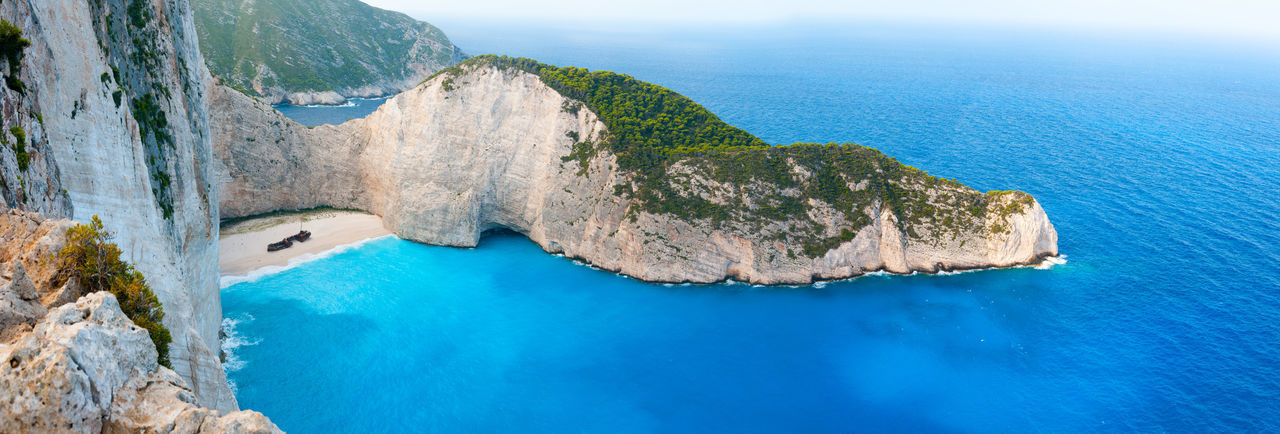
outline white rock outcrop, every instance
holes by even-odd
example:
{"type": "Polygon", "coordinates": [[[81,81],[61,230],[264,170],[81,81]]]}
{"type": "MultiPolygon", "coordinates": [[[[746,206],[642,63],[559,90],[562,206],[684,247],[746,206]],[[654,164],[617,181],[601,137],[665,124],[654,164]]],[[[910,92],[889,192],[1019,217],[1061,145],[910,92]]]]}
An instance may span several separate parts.
{"type": "Polygon", "coordinates": [[[4,92],[2,105],[18,112],[5,114],[4,122],[23,122],[32,137],[38,137],[37,161],[19,175],[24,179],[43,180],[38,193],[27,183],[23,200],[6,201],[0,208],[12,207],[83,222],[100,215],[128,260],[145,275],[168,313],[163,323],[173,332],[172,360],[179,375],[190,383],[200,404],[226,412],[238,407],[225,381],[218,354],[221,317],[217,259],[218,211],[212,169],[214,164],[209,143],[206,87],[210,79],[202,64],[188,0],[12,0],[0,2],[0,17],[17,25],[31,44],[25,51],[20,77],[27,87],[23,93],[4,92]]]}
{"type": "Polygon", "coordinates": [[[75,223],[64,219],[47,219],[38,214],[12,210],[0,214],[0,432],[280,432],[261,414],[247,411],[221,412],[203,407],[187,381],[172,370],[157,364],[157,351],[147,331],[135,325],[123,314],[114,295],[104,292],[83,295],[80,288],[52,255],[67,243],[66,230],[75,223]]]}
{"type": "Polygon", "coordinates": [[[75,302],[53,309],[30,331],[20,334],[8,343],[0,343],[0,432],[166,432],[185,433],[208,432],[269,433],[281,431],[261,414],[249,411],[238,411],[223,415],[195,404],[196,398],[178,375],[156,363],[156,351],[146,331],[132,323],[121,311],[114,296],[101,292],[87,295],[75,302]]]}
{"type": "MultiPolygon", "coordinates": [[[[903,233],[894,213],[881,211],[879,204],[864,210],[875,222],[860,229],[854,238],[815,258],[794,254],[799,247],[793,240],[770,239],[758,232],[630,209],[633,202],[613,193],[615,186],[630,182],[607,150],[601,150],[583,167],[568,157],[576,140],[565,133],[576,132],[580,139],[601,142],[608,128],[588,108],[566,109],[579,104],[548,87],[534,74],[479,63],[465,66],[462,75],[441,75],[390,100],[369,116],[336,126],[302,127],[258,101],[226,88],[211,90],[211,123],[218,164],[222,217],[236,217],[278,210],[325,206],[363,209],[382,216],[387,227],[403,238],[437,245],[475,246],[486,229],[507,228],[524,234],[550,252],[559,253],[644,280],[664,282],[714,282],[728,279],[765,284],[804,284],[819,279],[841,279],[881,270],[899,273],[1027,265],[1057,254],[1057,235],[1040,205],[1023,194],[993,197],[987,206],[990,217],[969,233],[926,241],[903,233]],[[1029,201],[1018,212],[1002,218],[996,212],[1013,200],[1029,201]]],[[[820,203],[817,213],[835,214],[832,208],[820,203]]],[[[945,188],[979,194],[963,186],[945,188]]]]}
{"type": "Polygon", "coordinates": [[[0,277],[0,301],[0,342],[7,341],[34,326],[36,322],[48,312],[45,306],[40,303],[35,285],[27,275],[21,263],[14,261],[5,274],[0,277]]]}

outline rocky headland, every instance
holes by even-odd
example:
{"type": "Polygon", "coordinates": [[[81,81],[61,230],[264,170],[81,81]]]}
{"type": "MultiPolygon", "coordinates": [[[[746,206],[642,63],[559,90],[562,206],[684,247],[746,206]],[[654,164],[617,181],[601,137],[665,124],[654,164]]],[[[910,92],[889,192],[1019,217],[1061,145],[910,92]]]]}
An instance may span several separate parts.
{"type": "Polygon", "coordinates": [[[854,145],[796,145],[773,147],[727,125],[680,95],[624,76],[487,56],[455,66],[392,99],[368,117],[335,126],[303,127],[262,103],[223,86],[211,90],[211,124],[223,218],[318,206],[363,209],[382,216],[387,227],[401,237],[430,244],[474,247],[486,230],[505,228],[524,234],[547,250],[647,281],[707,283],[728,279],[761,284],[805,284],[817,280],[853,277],[876,271],[904,273],[1033,265],[1057,253],[1057,234],[1040,204],[1023,192],[980,192],[952,181],[935,178],[867,148],[854,145]],[[697,128],[728,136],[721,148],[689,150],[659,143],[623,146],[628,132],[611,131],[610,120],[595,113],[600,106],[611,111],[616,128],[634,129],[624,110],[593,94],[596,81],[676,107],[704,123],[697,128]]]}

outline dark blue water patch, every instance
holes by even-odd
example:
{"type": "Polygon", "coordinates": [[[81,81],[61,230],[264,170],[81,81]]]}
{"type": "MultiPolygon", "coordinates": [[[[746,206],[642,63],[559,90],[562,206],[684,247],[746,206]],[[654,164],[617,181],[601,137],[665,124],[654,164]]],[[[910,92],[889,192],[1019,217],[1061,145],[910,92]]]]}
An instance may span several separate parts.
{"type": "Polygon", "coordinates": [[[330,124],[337,125],[352,119],[362,118],[376,111],[389,98],[364,99],[360,98],[351,98],[343,105],[320,105],[298,106],[287,104],[281,104],[273,106],[278,111],[303,125],[310,126],[316,126],[324,124],[330,124]]]}
{"type": "MultiPolygon", "coordinates": [[[[247,338],[262,342],[236,351],[245,366],[232,374],[242,406],[263,411],[292,432],[384,430],[590,432],[793,431],[1277,431],[1280,412],[1280,220],[1280,59],[1228,50],[1022,38],[894,38],[835,32],[783,39],[707,37],[669,44],[638,44],[606,35],[566,39],[490,38],[506,52],[556,63],[622,71],[679,91],[768,142],[849,141],[874,146],[909,164],[984,189],[1020,189],[1034,194],[1048,210],[1070,262],[1050,270],[1006,270],[946,276],[876,277],[800,290],[733,285],[674,287],[644,284],[547,255],[527,240],[507,235],[491,236],[478,249],[460,250],[386,240],[223,292],[226,315],[253,317],[236,328],[247,338]],[[352,339],[326,319],[351,323],[352,339]]],[[[461,45],[486,48],[482,34],[461,45]]]]}

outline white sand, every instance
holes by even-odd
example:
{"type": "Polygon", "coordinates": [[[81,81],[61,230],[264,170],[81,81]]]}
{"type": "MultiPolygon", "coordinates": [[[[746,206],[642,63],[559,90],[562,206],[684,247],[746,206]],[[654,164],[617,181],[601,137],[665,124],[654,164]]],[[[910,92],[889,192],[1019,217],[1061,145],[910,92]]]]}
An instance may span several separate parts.
{"type": "Polygon", "coordinates": [[[364,213],[328,210],[288,216],[267,217],[240,222],[223,228],[219,244],[219,262],[222,276],[235,276],[246,275],[268,266],[282,267],[288,265],[290,260],[305,255],[314,255],[342,246],[391,234],[383,225],[380,217],[364,213]],[[294,242],[293,247],[270,253],[265,249],[269,243],[278,241],[299,232],[300,222],[302,227],[313,234],[307,242],[294,242]]]}

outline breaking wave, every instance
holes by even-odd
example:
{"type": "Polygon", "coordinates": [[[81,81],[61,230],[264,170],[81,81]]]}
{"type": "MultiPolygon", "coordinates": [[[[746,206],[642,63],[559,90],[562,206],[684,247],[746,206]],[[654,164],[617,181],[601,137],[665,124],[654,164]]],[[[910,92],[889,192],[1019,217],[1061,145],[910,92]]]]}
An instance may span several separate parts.
{"type": "Polygon", "coordinates": [[[1067,255],[1060,255],[1058,256],[1048,257],[1040,264],[1034,268],[1041,270],[1046,270],[1051,269],[1055,266],[1065,264],[1067,263],[1067,255]]]}
{"type": "Polygon", "coordinates": [[[245,313],[232,318],[224,318],[221,325],[222,337],[220,348],[224,358],[222,367],[227,377],[227,384],[233,394],[237,392],[236,384],[231,379],[229,374],[238,371],[245,366],[246,362],[240,359],[236,351],[240,347],[257,345],[261,343],[261,339],[254,339],[241,335],[237,328],[240,324],[251,322],[255,319],[252,315],[245,313]]]}

